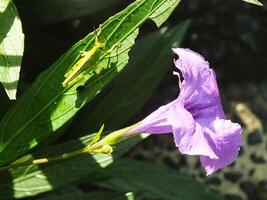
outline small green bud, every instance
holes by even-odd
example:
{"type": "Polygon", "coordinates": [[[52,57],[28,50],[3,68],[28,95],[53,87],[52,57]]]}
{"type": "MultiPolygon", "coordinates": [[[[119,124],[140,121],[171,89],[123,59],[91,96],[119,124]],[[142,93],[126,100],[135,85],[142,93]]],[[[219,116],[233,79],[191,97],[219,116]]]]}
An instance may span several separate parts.
{"type": "Polygon", "coordinates": [[[109,145],[105,145],[101,147],[101,148],[93,150],[94,153],[98,153],[111,154],[113,152],[113,148],[109,145]]]}

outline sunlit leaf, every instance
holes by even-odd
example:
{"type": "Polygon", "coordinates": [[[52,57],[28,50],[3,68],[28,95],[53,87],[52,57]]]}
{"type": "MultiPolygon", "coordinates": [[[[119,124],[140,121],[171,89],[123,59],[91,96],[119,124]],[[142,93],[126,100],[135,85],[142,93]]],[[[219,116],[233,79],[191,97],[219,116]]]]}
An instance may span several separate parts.
{"type": "Polygon", "coordinates": [[[0,3],[0,81],[3,85],[10,99],[16,99],[16,94],[20,71],[22,58],[24,49],[24,35],[22,31],[22,26],[15,6],[12,1],[5,0],[1,0],[0,3]]]}
{"type": "Polygon", "coordinates": [[[264,6],[263,5],[260,1],[256,0],[243,0],[243,1],[253,4],[260,6],[264,6]]]}

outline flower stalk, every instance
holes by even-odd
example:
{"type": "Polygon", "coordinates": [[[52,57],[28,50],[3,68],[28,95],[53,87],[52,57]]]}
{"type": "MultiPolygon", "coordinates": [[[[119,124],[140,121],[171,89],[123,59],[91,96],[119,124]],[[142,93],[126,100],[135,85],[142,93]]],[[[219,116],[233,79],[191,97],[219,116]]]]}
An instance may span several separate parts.
{"type": "MultiPolygon", "coordinates": [[[[127,132],[136,126],[138,125],[136,124],[116,131],[114,131],[104,137],[100,140],[96,139],[97,140],[93,139],[93,143],[91,143],[85,147],[71,152],[56,156],[52,157],[42,158],[24,162],[20,163],[14,163],[0,168],[0,172],[2,171],[9,170],[15,168],[32,165],[36,165],[48,163],[50,162],[63,160],[68,159],[79,156],[85,154],[101,153],[106,154],[110,154],[114,151],[113,150],[112,146],[125,140],[133,137],[137,135],[138,134],[126,135],[127,132]]],[[[99,131],[96,135],[96,137],[100,136],[103,130],[104,126],[103,124],[99,131]]]]}

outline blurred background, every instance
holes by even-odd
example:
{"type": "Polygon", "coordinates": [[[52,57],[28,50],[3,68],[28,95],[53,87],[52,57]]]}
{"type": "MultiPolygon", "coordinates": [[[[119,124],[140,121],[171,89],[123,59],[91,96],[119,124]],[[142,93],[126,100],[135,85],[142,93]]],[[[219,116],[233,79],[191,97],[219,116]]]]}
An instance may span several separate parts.
{"type": "MultiPolygon", "coordinates": [[[[181,47],[189,48],[202,54],[216,71],[218,82],[225,111],[232,120],[243,124],[243,138],[244,144],[236,162],[211,176],[205,177],[197,158],[180,155],[174,146],[171,136],[159,136],[151,137],[139,144],[127,155],[135,158],[164,164],[196,178],[197,180],[206,184],[223,194],[229,200],[267,200],[267,135],[266,131],[267,121],[267,82],[265,77],[267,70],[267,52],[266,48],[267,40],[267,3],[262,8],[239,0],[209,0],[205,1],[193,0],[181,1],[181,2],[164,26],[171,27],[185,20],[190,19],[190,25],[182,43],[181,47]]],[[[99,7],[93,7],[87,4],[77,4],[62,0],[55,1],[45,0],[25,0],[15,2],[22,21],[25,35],[25,54],[23,59],[19,89],[19,94],[23,93],[40,73],[51,65],[61,55],[75,43],[109,17],[121,10],[134,1],[124,0],[108,1],[102,0],[96,1],[99,7]]],[[[138,121],[158,107],[176,98],[179,94],[177,78],[172,75],[175,66],[171,65],[156,91],[139,112],[129,123],[138,121]]],[[[147,22],[141,29],[138,39],[157,29],[156,26],[151,22],[147,22]]],[[[13,103],[6,98],[5,102],[1,103],[0,108],[3,114],[13,103]]],[[[72,137],[76,127],[70,126],[67,137],[61,138],[60,142],[72,137]]],[[[1,87],[1,98],[5,99],[5,93],[1,87]]]]}

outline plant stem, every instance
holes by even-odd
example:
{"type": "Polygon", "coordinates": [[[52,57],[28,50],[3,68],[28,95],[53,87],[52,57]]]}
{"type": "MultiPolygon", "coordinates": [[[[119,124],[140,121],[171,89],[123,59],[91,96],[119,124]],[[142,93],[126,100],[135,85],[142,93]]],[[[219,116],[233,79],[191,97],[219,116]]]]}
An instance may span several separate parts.
{"type": "Polygon", "coordinates": [[[92,153],[97,152],[95,151],[101,152],[101,148],[102,148],[107,145],[109,146],[112,145],[116,144],[126,139],[129,139],[130,137],[134,137],[135,135],[128,136],[124,137],[127,132],[132,128],[136,125],[134,125],[112,132],[99,141],[85,147],[81,149],[77,150],[71,152],[56,156],[53,157],[43,158],[33,160],[20,163],[15,163],[2,167],[0,167],[0,172],[14,168],[37,164],[44,164],[49,162],[62,160],[72,158],[83,154],[92,153]]]}
{"type": "Polygon", "coordinates": [[[94,149],[98,147],[98,145],[91,145],[93,146],[86,147],[82,149],[76,150],[69,153],[67,153],[57,156],[45,158],[36,159],[34,160],[28,161],[21,163],[17,163],[11,164],[7,166],[2,167],[0,168],[0,172],[6,170],[14,168],[36,164],[44,164],[49,162],[61,160],[70,158],[78,156],[84,154],[88,153],[92,153],[94,149]]]}

